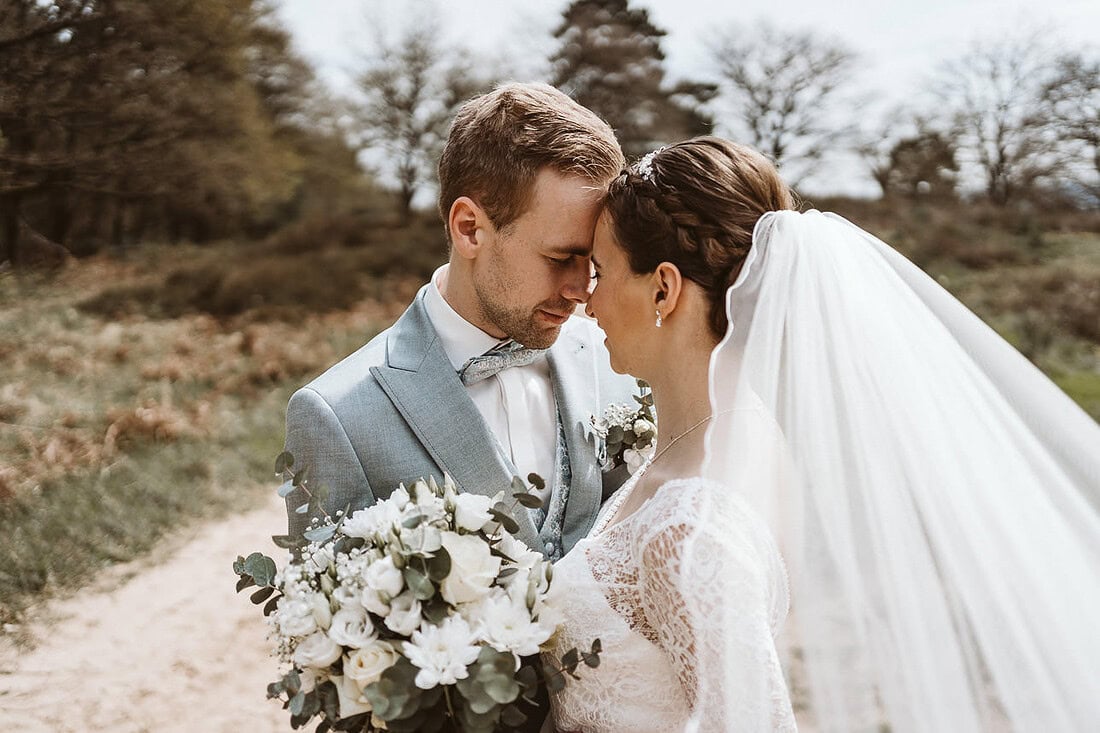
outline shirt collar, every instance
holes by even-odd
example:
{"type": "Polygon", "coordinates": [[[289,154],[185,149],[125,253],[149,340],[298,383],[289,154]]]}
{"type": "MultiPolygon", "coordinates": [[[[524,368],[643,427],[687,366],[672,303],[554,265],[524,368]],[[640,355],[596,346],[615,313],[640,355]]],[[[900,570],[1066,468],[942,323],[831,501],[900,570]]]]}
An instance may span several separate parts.
{"type": "Polygon", "coordinates": [[[445,283],[449,266],[445,264],[434,272],[425,295],[424,304],[428,317],[440,339],[445,352],[456,371],[461,369],[469,359],[483,354],[502,342],[471,323],[458,313],[442,296],[441,285],[445,283]]]}

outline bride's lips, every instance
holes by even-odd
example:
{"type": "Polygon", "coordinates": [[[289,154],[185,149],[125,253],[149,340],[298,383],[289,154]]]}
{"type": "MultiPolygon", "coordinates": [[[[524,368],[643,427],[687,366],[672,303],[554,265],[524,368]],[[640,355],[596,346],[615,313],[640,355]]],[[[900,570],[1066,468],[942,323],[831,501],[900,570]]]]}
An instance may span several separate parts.
{"type": "Polygon", "coordinates": [[[561,314],[541,309],[537,312],[547,320],[556,325],[563,325],[568,319],[570,314],[561,314]]]}

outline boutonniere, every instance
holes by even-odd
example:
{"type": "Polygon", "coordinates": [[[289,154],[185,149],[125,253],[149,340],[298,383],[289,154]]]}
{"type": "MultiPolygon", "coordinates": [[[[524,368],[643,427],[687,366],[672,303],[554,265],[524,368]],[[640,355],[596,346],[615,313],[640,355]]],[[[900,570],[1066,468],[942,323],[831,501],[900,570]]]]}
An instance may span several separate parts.
{"type": "Polygon", "coordinates": [[[606,472],[623,465],[627,466],[630,474],[634,473],[654,455],[656,445],[657,429],[653,409],[654,402],[651,390],[646,382],[638,379],[639,394],[634,396],[637,407],[622,403],[608,405],[601,417],[590,416],[590,425],[597,442],[597,451],[601,467],[606,472]]]}

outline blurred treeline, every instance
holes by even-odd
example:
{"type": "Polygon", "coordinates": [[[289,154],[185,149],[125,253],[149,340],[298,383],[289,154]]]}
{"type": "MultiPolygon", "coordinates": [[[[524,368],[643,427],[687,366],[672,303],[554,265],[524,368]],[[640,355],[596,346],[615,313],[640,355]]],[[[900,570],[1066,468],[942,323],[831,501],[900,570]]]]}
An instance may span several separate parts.
{"type": "MultiPolygon", "coordinates": [[[[111,250],[142,242],[265,240],[284,252],[375,242],[421,253],[409,269],[419,271],[442,257],[442,238],[425,212],[434,182],[435,163],[454,110],[464,99],[510,76],[508,62],[448,41],[430,7],[416,4],[404,26],[365,33],[354,88],[338,98],[317,81],[309,65],[294,52],[269,0],[0,0],[0,261],[18,266],[111,250]]],[[[712,59],[708,78],[672,80],[666,73],[662,29],[629,0],[576,0],[566,7],[552,38],[553,49],[536,75],[558,86],[609,120],[631,159],[666,142],[704,133],[722,134],[765,151],[796,187],[820,174],[837,155],[857,156],[885,198],[948,207],[953,202],[983,200],[993,206],[1042,212],[1096,209],[1100,202],[1100,57],[1094,48],[1053,47],[1039,35],[977,41],[910,95],[911,104],[878,116],[867,114],[868,96],[856,83],[862,59],[844,44],[823,36],[764,25],[716,27],[700,42],[712,59]]]]}
{"type": "Polygon", "coordinates": [[[59,248],[80,257],[108,247],[144,241],[208,241],[216,238],[261,236],[299,217],[335,212],[359,205],[369,184],[356,163],[356,152],[333,125],[334,107],[320,89],[306,63],[291,51],[288,33],[276,23],[270,6],[253,0],[63,0],[0,0],[0,261],[24,262],[56,257],[59,248]]]}

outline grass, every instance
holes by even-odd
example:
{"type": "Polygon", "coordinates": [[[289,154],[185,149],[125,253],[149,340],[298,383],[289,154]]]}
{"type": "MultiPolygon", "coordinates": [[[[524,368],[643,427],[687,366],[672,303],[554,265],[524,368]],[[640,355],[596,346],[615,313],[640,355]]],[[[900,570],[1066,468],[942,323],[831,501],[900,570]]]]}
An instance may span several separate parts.
{"type": "MultiPolygon", "coordinates": [[[[296,306],[289,320],[273,320],[262,306],[218,319],[191,307],[170,319],[150,300],[147,311],[103,315],[80,305],[130,287],[156,290],[166,273],[165,260],[187,259],[190,266],[206,267],[217,252],[182,247],[172,258],[166,248],[149,247],[118,261],[102,258],[71,266],[47,282],[0,275],[0,514],[0,624],[18,624],[35,601],[59,589],[80,587],[103,565],[131,559],[147,551],[167,531],[189,521],[222,515],[257,504],[272,489],[271,462],[282,446],[284,407],[292,391],[389,324],[410,298],[417,282],[350,273],[387,298],[359,297],[338,310],[314,314],[296,306]]],[[[255,256],[254,247],[226,245],[234,257],[255,256]]]]}

